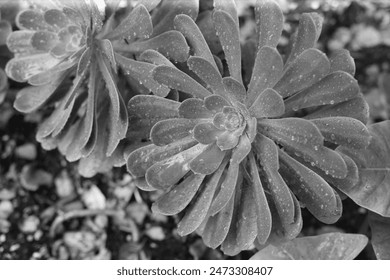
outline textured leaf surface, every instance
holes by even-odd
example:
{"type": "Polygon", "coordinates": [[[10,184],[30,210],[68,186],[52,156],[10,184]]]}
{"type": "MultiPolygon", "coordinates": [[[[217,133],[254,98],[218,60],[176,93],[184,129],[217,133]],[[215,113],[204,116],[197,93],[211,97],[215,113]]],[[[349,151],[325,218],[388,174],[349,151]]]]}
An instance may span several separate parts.
{"type": "Polygon", "coordinates": [[[354,77],[356,69],[354,61],[348,50],[344,49],[338,49],[340,50],[335,50],[330,56],[329,58],[331,66],[330,72],[343,71],[348,73],[354,77]]]}
{"type": "Polygon", "coordinates": [[[197,123],[197,120],[192,120],[181,118],[176,118],[172,119],[168,119],[160,121],[154,125],[150,133],[150,137],[153,143],[158,146],[163,146],[174,142],[190,135],[194,127],[197,123]]]}
{"type": "Polygon", "coordinates": [[[206,122],[208,123],[201,123],[195,126],[193,134],[195,139],[200,143],[205,144],[210,144],[216,141],[221,134],[225,132],[222,130],[217,129],[212,123],[206,122]]]}
{"type": "Polygon", "coordinates": [[[199,98],[203,98],[212,94],[196,81],[188,75],[181,71],[176,68],[171,67],[162,65],[164,66],[159,66],[154,69],[153,74],[154,79],[158,82],[171,88],[179,90],[187,93],[195,97],[199,98]]]}
{"type": "Polygon", "coordinates": [[[241,52],[239,36],[239,31],[238,26],[232,17],[227,13],[221,10],[216,10],[213,15],[214,24],[218,38],[219,37],[225,56],[229,68],[230,76],[231,76],[241,83],[242,83],[241,70],[241,52]]]}
{"type": "Polygon", "coordinates": [[[276,49],[266,46],[260,49],[257,53],[251,79],[248,88],[248,95],[247,104],[251,106],[256,99],[265,89],[274,87],[280,78],[282,74],[283,70],[283,62],[282,58],[279,53],[276,49]]]}
{"type": "Polygon", "coordinates": [[[383,216],[390,217],[390,199],[388,194],[390,187],[390,162],[389,158],[390,144],[390,121],[384,121],[369,126],[369,130],[372,136],[370,144],[365,150],[356,150],[345,147],[338,148],[340,151],[353,159],[359,168],[359,182],[353,188],[340,189],[359,205],[383,216]]]}
{"type": "Polygon", "coordinates": [[[249,109],[251,116],[258,118],[270,118],[279,116],[283,114],[285,110],[283,109],[285,108],[284,104],[283,99],[274,89],[268,88],[258,95],[256,99],[252,105],[249,109]]]}
{"type": "Polygon", "coordinates": [[[225,156],[226,152],[227,151],[221,151],[217,145],[215,144],[210,144],[203,152],[190,162],[190,167],[193,172],[197,174],[203,174],[208,175],[214,173],[218,168],[222,162],[225,156]]]}
{"type": "Polygon", "coordinates": [[[282,33],[284,21],[283,13],[280,7],[276,1],[270,0],[256,0],[255,10],[257,30],[259,37],[257,46],[259,50],[260,49],[265,46],[276,47],[278,43],[282,33]]]}
{"type": "Polygon", "coordinates": [[[300,237],[279,246],[270,245],[257,253],[250,259],[255,260],[333,260],[353,260],[364,248],[368,244],[368,239],[365,235],[358,234],[328,233],[316,236],[300,237]]]}
{"type": "Polygon", "coordinates": [[[368,218],[369,224],[371,229],[372,237],[371,241],[373,246],[376,257],[380,260],[390,260],[390,218],[386,218],[371,212],[370,211],[368,218]]]}
{"type": "Polygon", "coordinates": [[[184,216],[178,225],[178,233],[183,236],[188,234],[196,230],[201,224],[205,218],[211,205],[214,194],[217,188],[220,184],[220,180],[223,173],[228,162],[227,157],[221,164],[216,172],[209,176],[207,176],[200,189],[198,193],[191,204],[187,207],[186,212],[184,216]]]}
{"type": "Polygon", "coordinates": [[[201,174],[191,174],[179,184],[172,187],[167,193],[162,195],[152,206],[153,212],[159,213],[165,215],[174,215],[180,213],[190,202],[198,190],[205,176],[201,174]]]}
{"type": "Polygon", "coordinates": [[[203,100],[194,98],[188,98],[181,103],[179,109],[179,115],[184,118],[191,119],[207,119],[213,117],[213,116],[212,112],[207,109],[204,105],[204,104],[203,100]]]}
{"type": "Polygon", "coordinates": [[[275,85],[274,89],[280,94],[284,97],[288,97],[301,90],[312,85],[323,78],[329,73],[330,68],[330,64],[325,54],[316,49],[308,49],[301,54],[287,67],[278,83],[275,85]]]}
{"type": "Polygon", "coordinates": [[[317,83],[292,96],[285,101],[286,110],[292,110],[296,111],[303,108],[322,105],[335,104],[349,100],[359,96],[359,87],[357,81],[350,75],[345,72],[338,71],[330,74],[317,83]]]}

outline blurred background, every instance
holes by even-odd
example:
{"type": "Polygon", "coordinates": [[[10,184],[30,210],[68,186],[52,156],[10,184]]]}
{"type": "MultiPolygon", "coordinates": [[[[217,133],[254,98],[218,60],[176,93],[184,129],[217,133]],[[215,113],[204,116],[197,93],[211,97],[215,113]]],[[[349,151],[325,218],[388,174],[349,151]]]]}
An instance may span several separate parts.
{"type": "MultiPolygon", "coordinates": [[[[75,164],[69,163],[56,151],[44,151],[35,140],[36,128],[42,117],[41,112],[25,115],[16,112],[12,106],[17,91],[26,85],[8,80],[2,70],[11,56],[5,44],[5,35],[14,25],[15,16],[19,10],[29,6],[31,1],[0,0],[1,17],[0,22],[0,259],[233,259],[249,259],[256,250],[243,252],[235,257],[224,256],[220,251],[207,248],[196,234],[181,238],[175,230],[179,217],[168,217],[151,213],[150,208],[158,195],[138,190],[124,167],[87,179],[79,177],[75,164]]],[[[356,62],[356,75],[363,93],[370,107],[370,124],[389,119],[390,89],[390,0],[362,0],[358,1],[344,0],[278,0],[285,14],[285,26],[279,47],[282,51],[286,47],[290,37],[298,24],[299,15],[304,12],[317,12],[325,18],[318,48],[327,53],[340,48],[347,48],[356,62]]],[[[323,225],[304,210],[304,226],[301,235],[313,235],[330,232],[360,233],[370,235],[365,211],[346,198],[342,218],[334,225],[323,225]]],[[[255,30],[253,0],[236,0],[239,15],[242,41],[251,36],[255,30]]],[[[369,245],[357,258],[363,259],[376,259],[369,245]]],[[[212,1],[200,0],[200,9],[207,9],[212,6],[212,1]]],[[[128,1],[122,1],[125,6],[128,1]]]]}

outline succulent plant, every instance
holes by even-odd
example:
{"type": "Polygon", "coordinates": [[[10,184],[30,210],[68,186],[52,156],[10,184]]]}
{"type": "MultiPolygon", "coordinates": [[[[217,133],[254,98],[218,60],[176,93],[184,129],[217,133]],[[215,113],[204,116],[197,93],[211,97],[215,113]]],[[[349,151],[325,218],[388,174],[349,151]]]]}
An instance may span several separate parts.
{"type": "Polygon", "coordinates": [[[188,46],[182,34],[170,28],[175,14],[182,13],[196,18],[198,11],[197,1],[186,1],[186,4],[175,5],[175,1],[132,1],[125,11],[119,10],[115,5],[105,6],[105,1],[80,1],[55,0],[51,1],[36,1],[36,5],[19,13],[16,19],[18,30],[11,33],[7,41],[8,48],[16,55],[6,66],[6,74],[17,82],[27,82],[32,86],[23,88],[18,94],[14,105],[17,110],[26,113],[45,108],[45,118],[38,129],[37,138],[45,149],[53,149],[57,147],[66,157],[70,161],[80,160],[79,169],[82,175],[91,176],[98,172],[107,170],[114,165],[124,165],[123,151],[128,144],[125,139],[128,128],[128,118],[126,104],[130,97],[140,93],[146,94],[152,91],[161,96],[166,96],[169,92],[168,88],[160,85],[152,79],[151,72],[157,63],[170,63],[168,59],[184,62],[188,56],[188,46]],[[152,18],[149,12],[160,4],[159,8],[152,18]]]}
{"type": "Polygon", "coordinates": [[[282,32],[284,19],[282,11],[276,2],[271,0],[258,0],[255,6],[257,33],[255,38],[240,46],[238,19],[234,1],[215,0],[211,20],[216,35],[223,51],[218,58],[212,53],[197,24],[188,15],[176,15],[173,28],[183,33],[189,43],[191,56],[187,60],[188,69],[181,70],[172,65],[159,65],[153,71],[153,78],[162,85],[191,96],[177,101],[150,95],[137,95],[129,101],[130,126],[143,127],[145,132],[150,130],[150,141],[127,156],[127,170],[137,178],[138,187],[147,191],[158,190],[164,192],[153,205],[152,210],[167,215],[181,214],[178,230],[180,235],[187,235],[195,231],[201,235],[206,245],[213,248],[220,246],[224,253],[231,255],[250,248],[254,243],[261,246],[295,238],[300,232],[302,225],[301,207],[305,207],[322,223],[335,223],[342,214],[342,202],[335,187],[356,184],[359,170],[353,160],[335,148],[340,146],[358,149],[368,147],[371,137],[366,127],[368,108],[353,77],[355,69],[352,57],[344,50],[337,51],[329,58],[315,46],[321,31],[322,18],[314,13],[302,14],[288,54],[283,57],[276,48],[282,32]]]}

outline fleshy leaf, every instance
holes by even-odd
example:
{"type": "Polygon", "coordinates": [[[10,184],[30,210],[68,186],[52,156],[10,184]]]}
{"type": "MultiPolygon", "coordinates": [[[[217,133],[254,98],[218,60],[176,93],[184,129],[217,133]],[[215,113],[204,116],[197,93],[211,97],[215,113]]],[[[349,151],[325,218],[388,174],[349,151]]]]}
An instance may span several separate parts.
{"type": "Polygon", "coordinates": [[[222,150],[228,150],[232,149],[237,146],[240,140],[240,136],[241,136],[244,130],[244,126],[233,131],[227,130],[217,136],[217,143],[218,147],[222,150]]]}
{"type": "Polygon", "coordinates": [[[102,58],[98,59],[99,64],[99,68],[105,81],[106,86],[108,90],[109,95],[111,104],[109,112],[110,124],[110,132],[108,138],[107,156],[110,156],[112,154],[119,143],[119,141],[125,137],[128,126],[128,117],[126,107],[123,100],[121,95],[118,90],[114,78],[107,65],[102,58]]]}
{"type": "Polygon", "coordinates": [[[216,141],[217,139],[223,132],[225,131],[217,129],[213,124],[209,122],[204,122],[206,123],[201,123],[195,126],[193,134],[194,138],[200,143],[205,144],[210,144],[216,141]]]}
{"type": "Polygon", "coordinates": [[[181,103],[179,109],[179,115],[184,118],[191,119],[205,119],[212,118],[213,116],[212,112],[207,109],[204,105],[204,104],[203,100],[194,98],[188,98],[181,103]]]}
{"type": "Polygon", "coordinates": [[[335,50],[330,56],[329,58],[331,67],[330,70],[331,73],[337,71],[343,71],[348,73],[354,77],[356,69],[354,61],[348,50],[344,49],[338,49],[340,50],[335,50]]]}
{"type": "Polygon", "coordinates": [[[10,33],[7,39],[7,46],[10,51],[14,53],[24,53],[31,54],[35,52],[36,53],[41,53],[33,48],[31,44],[31,39],[35,33],[34,31],[26,30],[17,30],[11,33],[10,33]]]}
{"type": "Polygon", "coordinates": [[[192,174],[186,178],[179,184],[174,186],[166,193],[161,196],[152,206],[152,210],[153,212],[165,215],[174,215],[180,213],[191,201],[195,195],[203,181],[206,175],[198,174],[192,174]]]}
{"type": "Polygon", "coordinates": [[[279,116],[284,113],[284,104],[283,99],[274,89],[268,88],[258,95],[256,99],[253,103],[249,109],[251,116],[258,118],[270,118],[279,116]]]}
{"type": "Polygon", "coordinates": [[[210,144],[203,152],[190,162],[190,167],[192,171],[196,174],[203,174],[208,175],[214,173],[218,168],[222,162],[226,154],[226,151],[221,151],[217,145],[215,144],[210,144]]]}
{"type": "Polygon", "coordinates": [[[153,37],[167,31],[173,29],[174,25],[174,20],[176,15],[183,14],[187,15],[194,20],[197,18],[199,10],[199,1],[193,0],[182,1],[180,0],[173,0],[169,1],[163,1],[161,6],[157,9],[153,15],[153,37]]]}
{"type": "Polygon", "coordinates": [[[198,98],[203,98],[212,94],[196,81],[188,75],[181,71],[176,68],[171,67],[163,65],[164,66],[159,66],[154,69],[153,74],[154,79],[158,82],[171,88],[177,89],[177,90],[185,92],[194,96],[198,98]]]}
{"type": "Polygon", "coordinates": [[[220,40],[225,56],[228,65],[230,76],[237,80],[238,82],[242,83],[241,70],[241,50],[239,36],[239,31],[237,23],[234,20],[229,14],[221,10],[216,10],[213,15],[213,17],[216,33],[220,40]]]}
{"type": "Polygon", "coordinates": [[[104,55],[104,57],[106,57],[109,62],[114,73],[117,73],[117,65],[113,47],[111,41],[107,39],[102,39],[104,40],[100,40],[99,44],[99,48],[104,55]]]}
{"type": "Polygon", "coordinates": [[[47,31],[39,31],[35,32],[31,39],[31,45],[37,50],[46,52],[50,50],[52,48],[59,42],[59,39],[56,33],[47,31]]]}
{"type": "Polygon", "coordinates": [[[284,152],[279,149],[279,157],[282,163],[281,168],[281,174],[286,181],[290,188],[298,198],[300,202],[302,202],[316,218],[322,222],[329,224],[335,223],[340,217],[342,213],[342,205],[337,193],[330,187],[326,181],[313,171],[296,161],[284,152]]]}
{"type": "Polygon", "coordinates": [[[238,19],[237,8],[235,2],[235,0],[214,0],[214,6],[215,10],[218,10],[223,11],[230,15],[234,21],[237,26],[238,26],[239,22],[238,19]]]}
{"type": "Polygon", "coordinates": [[[150,11],[154,9],[154,8],[158,6],[158,4],[162,1],[160,0],[137,0],[138,5],[142,5],[145,6],[148,11],[150,11]]]}
{"type": "Polygon", "coordinates": [[[270,192],[272,196],[283,227],[286,227],[294,222],[295,211],[294,210],[294,204],[292,196],[286,184],[283,179],[279,173],[278,150],[276,144],[268,138],[258,134],[254,142],[253,141],[254,148],[259,158],[259,162],[264,172],[267,181],[267,188],[270,192]]]}
{"type": "Polygon", "coordinates": [[[359,96],[359,87],[357,82],[349,73],[338,71],[330,74],[325,77],[320,81],[315,84],[292,96],[285,101],[286,111],[290,111],[291,110],[296,111],[300,109],[305,108],[322,105],[335,104],[349,100],[359,96]]]}
{"type": "Polygon", "coordinates": [[[256,18],[257,32],[259,35],[257,46],[258,50],[265,46],[269,46],[275,48],[278,43],[282,33],[284,21],[283,13],[280,7],[276,1],[270,0],[257,0],[255,6],[255,14],[256,18]]]}
{"type": "Polygon", "coordinates": [[[317,127],[313,124],[303,119],[293,118],[288,118],[284,119],[266,119],[258,120],[258,126],[259,132],[272,139],[283,146],[287,151],[301,157],[306,161],[318,167],[334,177],[342,179],[346,177],[347,171],[347,167],[341,156],[336,152],[323,146],[323,137],[317,127]]]}
{"type": "Polygon", "coordinates": [[[325,54],[316,49],[308,49],[298,56],[285,70],[282,76],[279,81],[274,88],[284,98],[292,95],[297,92],[310,86],[314,84],[320,80],[328,74],[330,69],[330,64],[325,54]]]}
{"type": "Polygon", "coordinates": [[[315,111],[304,117],[307,119],[311,119],[331,117],[343,117],[341,116],[353,118],[358,120],[365,124],[367,123],[368,119],[369,111],[368,113],[369,108],[367,103],[362,95],[360,93],[359,97],[337,104],[333,105],[329,105],[315,111]]]}
{"type": "Polygon", "coordinates": [[[255,62],[250,82],[248,86],[248,95],[247,104],[250,105],[255,101],[259,94],[261,94],[265,89],[274,87],[279,80],[282,74],[283,70],[283,62],[282,58],[279,53],[276,49],[266,46],[261,48],[258,52],[256,56],[255,62]]]}
{"type": "Polygon", "coordinates": [[[20,12],[16,17],[15,21],[18,28],[23,30],[24,29],[37,31],[40,30],[47,30],[54,31],[54,28],[47,24],[44,19],[42,12],[38,10],[34,10],[30,9],[29,10],[25,10],[20,12]]]}
{"type": "Polygon", "coordinates": [[[156,66],[150,63],[140,61],[136,61],[132,59],[130,59],[118,54],[115,54],[115,58],[117,62],[124,71],[125,75],[129,75],[138,81],[138,82],[146,87],[157,95],[162,97],[166,97],[169,92],[169,88],[158,83],[152,78],[152,72],[156,66]]]}
{"type": "Polygon", "coordinates": [[[174,21],[175,29],[181,32],[188,41],[191,48],[193,52],[194,56],[203,58],[204,60],[209,62],[216,70],[219,70],[215,62],[212,54],[207,44],[207,43],[198,27],[191,17],[187,15],[181,14],[176,16],[174,21]]]}
{"type": "Polygon", "coordinates": [[[223,242],[227,235],[230,227],[234,209],[234,192],[230,199],[225,208],[223,208],[220,212],[213,216],[209,217],[202,235],[203,240],[206,246],[210,247],[214,249],[219,246],[223,242]]]}
{"type": "Polygon", "coordinates": [[[223,108],[231,105],[226,99],[218,95],[213,95],[206,97],[204,100],[205,107],[210,111],[214,113],[222,112],[223,108]]]}
{"type": "Polygon", "coordinates": [[[371,138],[370,134],[366,126],[359,121],[355,119],[346,117],[330,117],[326,118],[315,119],[311,120],[319,129],[326,140],[339,145],[346,146],[356,149],[365,149],[369,145],[371,138]]]}
{"type": "Polygon", "coordinates": [[[300,237],[278,246],[270,245],[257,253],[251,257],[251,260],[353,260],[361,252],[368,243],[368,239],[365,235],[357,234],[333,233],[324,234],[315,236],[300,237]]]}
{"type": "Polygon", "coordinates": [[[164,56],[158,52],[154,50],[146,50],[139,56],[139,60],[151,63],[157,65],[164,65],[174,67],[174,65],[164,56]]]}
{"type": "MultiPolygon", "coordinates": [[[[192,71],[208,85],[214,94],[218,94],[222,96],[226,95],[224,94],[224,87],[222,77],[218,70],[216,66],[215,67],[207,60],[201,57],[193,56],[188,59],[187,63],[191,71],[192,71]]],[[[211,61],[214,61],[213,57],[211,61]]]]}
{"type": "Polygon", "coordinates": [[[297,33],[292,44],[292,49],[288,59],[286,63],[285,67],[287,67],[302,53],[307,49],[314,48],[317,41],[321,32],[322,24],[323,19],[319,15],[315,13],[303,13],[300,18],[297,33]]]}
{"type": "Polygon", "coordinates": [[[157,189],[166,189],[177,183],[178,181],[190,171],[189,163],[196,157],[205,150],[207,146],[201,144],[197,144],[189,149],[182,152],[162,161],[156,163],[146,171],[146,179],[149,185],[157,189]]]}
{"type": "Polygon", "coordinates": [[[226,94],[225,95],[232,103],[236,103],[237,101],[241,103],[244,103],[246,98],[246,92],[245,88],[242,84],[232,77],[223,77],[223,82],[225,89],[226,94]]]}
{"type": "Polygon", "coordinates": [[[176,118],[170,119],[162,120],[155,124],[150,132],[150,136],[151,140],[154,144],[158,146],[162,146],[167,145],[183,138],[190,136],[192,131],[194,127],[197,123],[197,120],[193,120],[182,118],[176,118]]]}
{"type": "Polygon", "coordinates": [[[211,205],[214,194],[217,188],[221,183],[221,177],[223,173],[228,162],[228,158],[225,159],[218,168],[218,170],[211,175],[206,177],[198,193],[193,200],[191,204],[187,207],[186,212],[184,216],[178,225],[178,232],[182,237],[194,231],[198,228],[205,218],[211,205]]]}
{"type": "Polygon", "coordinates": [[[65,60],[47,70],[48,71],[41,72],[33,76],[28,79],[28,83],[35,86],[39,86],[47,84],[53,81],[54,80],[59,76],[63,76],[64,77],[68,75],[68,72],[65,70],[73,71],[69,68],[71,68],[76,64],[76,60],[65,60]]]}
{"type": "Polygon", "coordinates": [[[255,200],[256,211],[257,217],[257,241],[261,244],[265,244],[270,234],[272,226],[272,219],[270,210],[260,178],[258,169],[253,153],[249,153],[250,174],[251,178],[253,191],[255,200]]]}
{"type": "Polygon", "coordinates": [[[182,62],[186,61],[188,57],[189,53],[189,48],[186,42],[185,38],[180,32],[173,30],[161,34],[148,40],[138,41],[133,42],[129,45],[125,45],[120,47],[125,51],[132,52],[136,54],[141,53],[146,50],[151,49],[155,50],[159,52],[165,56],[175,61],[182,62]]]}
{"type": "Polygon", "coordinates": [[[118,26],[112,31],[107,34],[106,39],[113,40],[120,39],[124,39],[133,40],[138,38],[143,39],[147,39],[153,33],[153,28],[151,18],[147,9],[142,5],[137,5],[129,14],[126,18],[124,18],[118,26]]]}
{"type": "Polygon", "coordinates": [[[175,155],[192,147],[196,144],[196,141],[190,138],[186,138],[175,142],[169,145],[160,147],[153,144],[142,147],[130,153],[127,159],[127,169],[133,176],[137,177],[141,177],[145,176],[146,172],[152,165],[175,155]]]}
{"type": "Polygon", "coordinates": [[[46,23],[47,23],[57,29],[61,29],[67,26],[69,23],[68,17],[61,11],[57,9],[52,9],[45,11],[45,12],[43,16],[46,23]]]}
{"type": "Polygon", "coordinates": [[[5,70],[8,76],[18,82],[25,82],[31,77],[41,72],[46,71],[54,66],[60,62],[60,60],[53,57],[47,53],[43,53],[41,54],[37,54],[29,56],[21,57],[17,57],[10,60],[7,64],[5,70]]]}
{"type": "Polygon", "coordinates": [[[376,256],[378,260],[390,260],[390,218],[386,218],[371,212],[369,212],[368,216],[368,220],[371,230],[372,237],[371,242],[376,256]]]}
{"type": "Polygon", "coordinates": [[[369,126],[369,130],[372,137],[370,144],[366,149],[357,150],[345,147],[337,148],[343,153],[352,158],[359,168],[359,181],[354,187],[340,190],[343,192],[359,205],[383,216],[390,217],[390,199],[388,194],[390,178],[390,162],[389,158],[390,138],[390,121],[384,121],[369,126]]]}

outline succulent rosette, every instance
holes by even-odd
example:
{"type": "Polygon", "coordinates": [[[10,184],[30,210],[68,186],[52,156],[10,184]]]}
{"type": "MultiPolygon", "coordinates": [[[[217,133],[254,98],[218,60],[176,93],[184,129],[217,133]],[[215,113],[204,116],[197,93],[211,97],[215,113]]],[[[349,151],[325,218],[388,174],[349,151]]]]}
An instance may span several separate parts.
{"type": "Polygon", "coordinates": [[[295,238],[302,228],[301,208],[305,207],[322,223],[335,223],[342,214],[342,201],[334,187],[355,184],[358,179],[357,166],[350,158],[337,150],[338,145],[364,149],[369,144],[370,136],[366,127],[368,109],[354,77],[354,62],[347,51],[338,51],[329,58],[315,46],[320,34],[322,20],[317,14],[307,13],[302,15],[291,44],[290,53],[283,58],[276,48],[283,29],[283,14],[277,3],[271,0],[258,0],[255,5],[257,32],[255,40],[248,41],[241,49],[237,13],[233,1],[215,1],[212,16],[213,27],[223,51],[218,57],[212,54],[206,41],[196,23],[186,15],[175,16],[174,28],[183,33],[189,43],[191,55],[187,61],[188,70],[182,71],[172,65],[160,65],[153,70],[153,78],[161,84],[191,96],[180,102],[155,96],[136,96],[129,101],[130,125],[150,128],[150,142],[129,154],[127,164],[128,171],[138,178],[138,186],[146,191],[159,190],[163,193],[153,205],[153,211],[168,215],[180,214],[179,235],[187,235],[195,231],[201,235],[206,245],[213,248],[220,246],[224,253],[233,255],[252,246],[278,242],[295,238]],[[253,67],[243,66],[241,61],[246,61],[253,67]]]}
{"type": "Polygon", "coordinates": [[[23,88],[18,94],[14,105],[17,110],[27,113],[40,109],[46,110],[44,119],[37,132],[37,138],[45,149],[58,148],[68,161],[80,160],[79,171],[83,176],[90,176],[125,163],[123,153],[128,144],[125,139],[128,128],[128,117],[126,104],[131,97],[137,94],[153,92],[161,96],[167,96],[170,89],[155,82],[150,75],[157,63],[169,63],[169,59],[176,61],[186,61],[189,49],[184,37],[180,32],[170,29],[175,15],[181,13],[196,18],[198,11],[195,1],[188,1],[187,5],[180,5],[170,8],[176,1],[130,1],[128,7],[122,9],[118,8],[119,0],[116,5],[106,6],[105,1],[91,0],[53,0],[51,1],[36,1],[35,5],[17,15],[16,24],[19,29],[11,33],[7,41],[8,48],[16,55],[6,66],[6,72],[9,77],[19,82],[27,82],[32,86],[23,88]],[[149,12],[160,5],[153,18],[149,12]],[[127,80],[126,84],[117,81],[127,80]]]}

